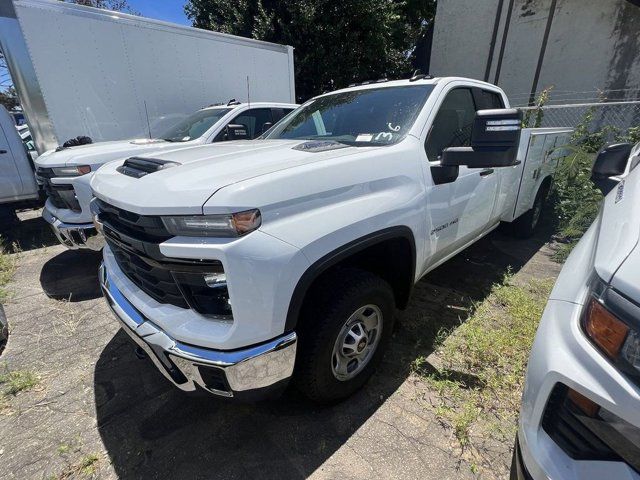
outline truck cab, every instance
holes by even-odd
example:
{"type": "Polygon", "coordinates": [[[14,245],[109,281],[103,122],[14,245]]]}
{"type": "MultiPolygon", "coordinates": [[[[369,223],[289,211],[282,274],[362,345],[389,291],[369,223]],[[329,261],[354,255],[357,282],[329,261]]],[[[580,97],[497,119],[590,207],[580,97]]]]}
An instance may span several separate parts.
{"type": "Polygon", "coordinates": [[[345,398],[364,384],[374,371],[391,336],[396,310],[406,307],[415,281],[504,222],[511,222],[516,230],[529,235],[539,220],[539,210],[558,160],[554,147],[570,130],[521,130],[520,112],[510,108],[506,94],[494,85],[470,79],[419,75],[410,79],[357,85],[311,99],[254,142],[239,141],[142,156],[105,164],[92,179],[94,222],[107,240],[100,277],[104,295],[124,329],[172,383],[184,390],[203,389],[217,395],[238,398],[259,396],[284,388],[291,377],[306,396],[323,403],[345,398]]]}
{"type": "Polygon", "coordinates": [[[4,107],[0,106],[0,172],[0,213],[5,218],[15,219],[14,209],[21,205],[26,205],[39,199],[39,190],[34,173],[32,159],[29,153],[28,148],[17,129],[13,118],[4,107]]]}
{"type": "Polygon", "coordinates": [[[42,216],[51,226],[59,241],[70,249],[87,248],[99,250],[102,246],[92,222],[89,204],[92,197],[90,181],[96,170],[103,164],[116,159],[156,152],[182,149],[194,146],[235,139],[252,139],[260,135],[297,106],[292,104],[263,102],[250,104],[232,101],[224,105],[210,106],[180,120],[149,138],[95,143],[51,150],[40,156],[36,162],[38,179],[43,185],[48,196],[42,216]]]}

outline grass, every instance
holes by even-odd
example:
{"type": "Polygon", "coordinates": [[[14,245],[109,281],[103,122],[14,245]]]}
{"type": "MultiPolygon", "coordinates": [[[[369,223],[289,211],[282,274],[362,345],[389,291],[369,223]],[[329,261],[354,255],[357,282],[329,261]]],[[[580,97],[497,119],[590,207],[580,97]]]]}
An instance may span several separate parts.
{"type": "Polygon", "coordinates": [[[501,442],[513,440],[529,352],[533,341],[540,318],[553,284],[553,280],[533,280],[525,285],[514,284],[511,275],[506,275],[502,283],[494,285],[488,297],[475,308],[469,319],[448,336],[436,352],[434,362],[440,367],[436,369],[423,357],[416,359],[413,364],[413,372],[422,377],[436,394],[430,404],[438,418],[452,430],[460,446],[464,449],[472,446],[472,434],[485,438],[489,437],[501,442]]]}
{"type": "Polygon", "coordinates": [[[25,371],[17,371],[7,372],[3,374],[0,374],[0,386],[4,387],[2,391],[2,396],[16,395],[17,393],[31,389],[37,385],[39,381],[38,377],[34,372],[23,370],[25,371]]]}
{"type": "Polygon", "coordinates": [[[14,258],[6,253],[5,252],[0,238],[0,303],[5,302],[8,296],[8,291],[7,293],[6,287],[12,277],[15,270],[15,263],[14,258]]]}
{"type": "MultiPolygon", "coordinates": [[[[55,474],[48,476],[52,480],[65,480],[67,479],[84,477],[89,478],[94,478],[98,469],[100,456],[94,452],[83,456],[79,461],[73,464],[69,464],[60,474],[56,475],[55,474]]],[[[65,454],[69,451],[67,449],[60,454],[65,454]]],[[[62,445],[61,447],[66,447],[66,445],[62,445]]]]}

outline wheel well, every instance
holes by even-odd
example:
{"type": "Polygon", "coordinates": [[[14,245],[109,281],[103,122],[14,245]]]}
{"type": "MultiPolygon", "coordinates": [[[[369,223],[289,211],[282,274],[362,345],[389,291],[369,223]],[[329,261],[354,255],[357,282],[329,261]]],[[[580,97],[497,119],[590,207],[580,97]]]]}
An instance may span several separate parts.
{"type": "Polygon", "coordinates": [[[285,330],[290,331],[295,328],[302,307],[318,283],[323,281],[331,275],[339,273],[339,269],[347,267],[356,268],[371,272],[388,282],[393,291],[397,308],[404,309],[409,301],[414,282],[416,257],[415,250],[415,242],[411,230],[406,227],[396,227],[355,241],[331,253],[312,265],[301,278],[294,291],[288,310],[285,330]]]}
{"type": "Polygon", "coordinates": [[[547,176],[542,182],[539,188],[539,190],[544,192],[546,196],[550,192],[552,183],[552,178],[551,176],[547,176]]]}

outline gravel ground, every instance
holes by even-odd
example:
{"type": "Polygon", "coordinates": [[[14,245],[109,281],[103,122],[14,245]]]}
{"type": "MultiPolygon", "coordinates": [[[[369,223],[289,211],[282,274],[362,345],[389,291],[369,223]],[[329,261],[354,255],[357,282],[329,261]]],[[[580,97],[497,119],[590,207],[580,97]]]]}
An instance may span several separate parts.
{"type": "MultiPolygon", "coordinates": [[[[38,378],[35,387],[6,397],[0,405],[0,477],[9,479],[44,478],[303,478],[328,479],[415,478],[439,480],[477,478],[459,451],[453,434],[414,399],[425,396],[424,383],[410,373],[410,364],[419,355],[429,355],[438,330],[456,325],[473,303],[482,300],[510,267],[518,279],[556,277],[560,267],[549,259],[548,232],[532,240],[516,241],[496,231],[419,282],[408,310],[400,313],[393,343],[378,374],[364,389],[344,403],[328,408],[317,407],[290,390],[278,401],[253,405],[240,405],[212,398],[191,398],[169,385],[148,360],[138,360],[126,335],[120,331],[100,295],[96,275],[100,255],[65,250],[48,235],[34,235],[43,224],[34,214],[23,215],[25,235],[9,232],[25,249],[17,255],[17,268],[5,308],[10,327],[10,339],[0,359],[0,374],[6,371],[33,372],[38,378]]],[[[512,444],[486,446],[497,468],[494,473],[483,472],[480,478],[499,478],[507,471],[512,444]]]]}

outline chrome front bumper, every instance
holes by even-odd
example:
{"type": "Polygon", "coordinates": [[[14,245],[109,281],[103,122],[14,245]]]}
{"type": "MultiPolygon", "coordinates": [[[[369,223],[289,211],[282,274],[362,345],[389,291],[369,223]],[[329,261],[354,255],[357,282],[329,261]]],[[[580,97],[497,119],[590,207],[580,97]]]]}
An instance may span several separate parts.
{"type": "Polygon", "coordinates": [[[77,249],[84,248],[98,251],[102,249],[105,243],[104,238],[97,231],[93,223],[79,224],[68,224],[61,221],[54,216],[45,208],[42,214],[43,218],[50,224],[58,240],[69,249],[77,249]]]}
{"type": "Polygon", "coordinates": [[[194,391],[198,387],[219,396],[254,400],[285,386],[293,371],[296,356],[297,338],[295,331],[262,344],[239,350],[227,351],[213,350],[185,344],[175,340],[148,319],[131,304],[111,281],[104,265],[101,264],[99,274],[101,287],[108,304],[120,322],[123,329],[145,352],[164,376],[176,386],[185,391],[194,391]]]}

